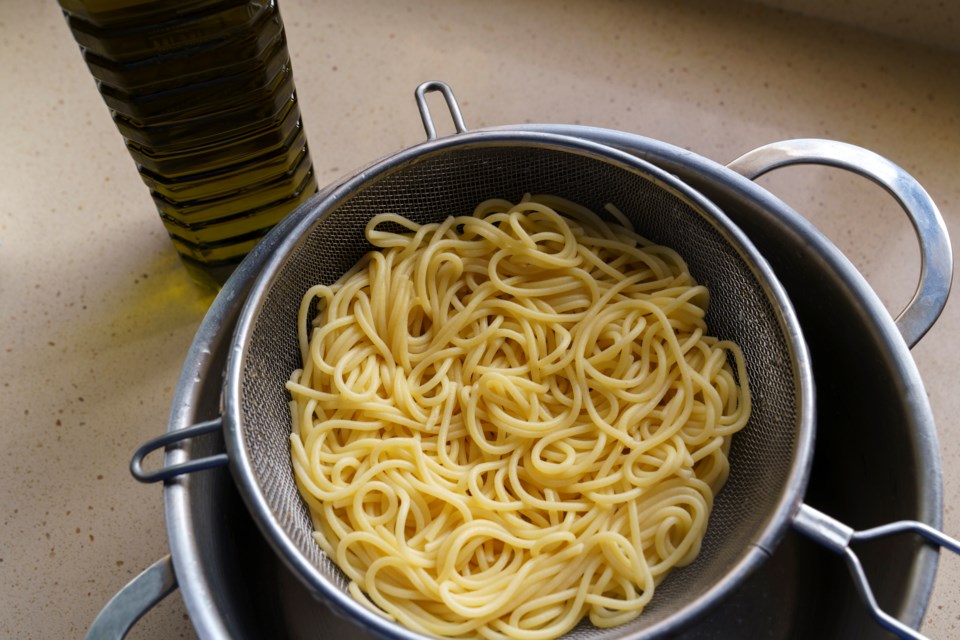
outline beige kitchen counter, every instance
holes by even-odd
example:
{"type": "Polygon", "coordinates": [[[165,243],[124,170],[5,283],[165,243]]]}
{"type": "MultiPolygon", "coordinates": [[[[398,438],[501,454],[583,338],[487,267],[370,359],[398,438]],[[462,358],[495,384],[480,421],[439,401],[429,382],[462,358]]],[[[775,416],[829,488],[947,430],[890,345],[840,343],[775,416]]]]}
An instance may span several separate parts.
{"type": "MultiPolygon", "coordinates": [[[[128,473],[129,455],[143,440],[163,432],[183,357],[212,297],[190,283],[54,2],[1,1],[0,20],[0,256],[0,638],[79,638],[105,602],[134,575],[168,551],[160,486],[139,485],[128,473]]],[[[960,54],[744,3],[503,0],[394,2],[282,0],[305,123],[320,184],[424,137],[411,95],[420,81],[439,78],[453,84],[470,128],[525,122],[578,123],[620,129],[658,138],[724,163],[763,143],[795,137],[829,137],[865,146],[901,164],[928,189],[955,237],[960,237],[960,54]]],[[[918,274],[918,251],[909,223],[888,198],[865,180],[820,168],[782,171],[761,181],[807,216],[839,246],[875,287],[888,309],[896,313],[910,297],[918,274]]],[[[944,474],[946,531],[960,536],[960,401],[956,369],[960,353],[960,303],[954,295],[937,325],[913,351],[938,424],[944,474]]],[[[923,629],[935,638],[960,638],[960,559],[944,554],[923,629]]],[[[177,592],[141,620],[131,638],[192,637],[194,633],[177,592]]]]}

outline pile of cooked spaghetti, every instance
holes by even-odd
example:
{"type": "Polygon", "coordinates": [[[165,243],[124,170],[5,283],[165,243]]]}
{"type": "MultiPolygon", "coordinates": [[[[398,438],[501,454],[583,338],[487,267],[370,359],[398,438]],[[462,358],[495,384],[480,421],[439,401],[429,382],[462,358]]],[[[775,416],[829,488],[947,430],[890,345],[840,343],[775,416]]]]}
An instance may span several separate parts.
{"type": "Polygon", "coordinates": [[[597,627],[617,626],[639,615],[671,568],[691,563],[699,551],[714,497],[727,478],[730,438],[749,418],[750,401],[743,355],[736,344],[709,336],[705,320],[709,292],[693,280],[681,256],[638,235],[620,211],[610,206],[605,220],[577,204],[541,195],[515,204],[501,200],[483,201],[473,213],[422,226],[394,214],[375,215],[366,227],[366,237],[375,248],[336,283],[313,286],[303,298],[298,320],[303,366],[288,381],[293,419],[291,449],[296,481],[313,517],[316,541],[350,579],[350,592],[358,600],[415,631],[442,636],[539,639],[559,637],[586,616],[597,627]]]}

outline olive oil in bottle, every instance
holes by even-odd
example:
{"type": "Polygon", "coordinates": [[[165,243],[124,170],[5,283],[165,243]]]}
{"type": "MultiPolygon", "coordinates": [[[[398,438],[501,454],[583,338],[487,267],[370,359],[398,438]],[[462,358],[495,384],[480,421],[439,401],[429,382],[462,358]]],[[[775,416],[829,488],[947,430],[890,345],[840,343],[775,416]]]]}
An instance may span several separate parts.
{"type": "Polygon", "coordinates": [[[72,34],[151,195],[175,247],[195,280],[218,287],[268,230],[316,191],[317,185],[302,123],[283,24],[276,0],[59,0],[72,34]]]}

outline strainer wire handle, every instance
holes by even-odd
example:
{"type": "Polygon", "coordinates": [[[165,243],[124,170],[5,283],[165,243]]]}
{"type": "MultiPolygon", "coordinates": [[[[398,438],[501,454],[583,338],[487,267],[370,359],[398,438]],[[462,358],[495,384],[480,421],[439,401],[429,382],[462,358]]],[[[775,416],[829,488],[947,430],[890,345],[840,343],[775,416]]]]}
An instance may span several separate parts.
{"type": "Polygon", "coordinates": [[[924,523],[910,520],[898,521],[861,531],[857,531],[812,507],[803,504],[792,522],[797,531],[844,558],[861,599],[879,625],[902,638],[917,640],[926,640],[926,637],[881,609],[876,600],[859,558],[849,545],[853,542],[861,542],[904,533],[915,533],[934,544],[960,554],[960,542],[924,523]]]}
{"type": "Polygon", "coordinates": [[[163,467],[155,471],[146,471],[143,466],[143,462],[147,455],[157,450],[193,437],[220,430],[222,426],[222,416],[214,419],[196,424],[188,428],[171,431],[147,441],[137,449],[131,459],[130,468],[131,474],[139,481],[145,483],[151,483],[168,480],[177,476],[221,466],[228,463],[228,457],[226,453],[221,453],[163,467]]]}
{"type": "Polygon", "coordinates": [[[437,132],[427,102],[426,93],[440,92],[445,100],[457,133],[465,133],[467,129],[461,112],[452,88],[447,84],[441,81],[428,81],[420,84],[415,91],[415,95],[418,108],[428,140],[433,140],[437,138],[437,132]]]}
{"type": "Polygon", "coordinates": [[[909,347],[914,346],[936,322],[949,296],[953,272],[952,251],[947,230],[938,208],[924,189],[909,173],[885,157],[857,146],[832,140],[812,139],[796,139],[773,143],[748,152],[726,166],[752,180],[772,170],[789,165],[808,164],[824,165],[847,170],[867,178],[885,189],[898,203],[909,217],[919,241],[921,261],[919,283],[911,300],[896,318],[896,325],[909,347]]]}

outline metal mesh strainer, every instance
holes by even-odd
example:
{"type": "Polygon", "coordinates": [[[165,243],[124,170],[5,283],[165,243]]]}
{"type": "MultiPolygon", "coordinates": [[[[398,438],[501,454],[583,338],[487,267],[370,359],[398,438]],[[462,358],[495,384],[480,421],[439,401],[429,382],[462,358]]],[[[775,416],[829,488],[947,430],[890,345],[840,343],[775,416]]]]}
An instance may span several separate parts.
{"type": "Polygon", "coordinates": [[[372,166],[325,198],[270,259],[252,291],[237,327],[224,396],[224,426],[235,477],[252,512],[281,556],[318,595],[336,609],[388,637],[419,637],[356,604],[346,591],[347,580],[311,539],[312,523],[295,485],[289,454],[290,417],[284,384],[293,370],[301,366],[296,331],[297,308],[306,290],[315,283],[333,283],[370,248],[364,237],[364,225],[376,212],[395,212],[422,223],[470,212],[482,200],[496,196],[516,201],[526,192],[559,195],[600,212],[611,202],[629,216],[640,234],[675,249],[686,259],[693,275],[712,292],[708,321],[712,334],[735,340],[743,347],[753,392],[753,414],[750,424],[733,439],[730,478],[717,499],[700,555],[693,565],[673,573],[658,587],[652,603],[635,622],[605,631],[584,624],[568,634],[569,638],[638,638],[674,629],[716,601],[761,561],[782,535],[799,504],[808,471],[812,437],[812,384],[805,348],[789,303],[764,260],[716,207],[674,178],[631,156],[580,139],[515,131],[463,133],[417,146],[372,166]]]}

